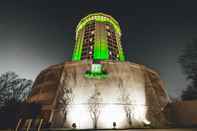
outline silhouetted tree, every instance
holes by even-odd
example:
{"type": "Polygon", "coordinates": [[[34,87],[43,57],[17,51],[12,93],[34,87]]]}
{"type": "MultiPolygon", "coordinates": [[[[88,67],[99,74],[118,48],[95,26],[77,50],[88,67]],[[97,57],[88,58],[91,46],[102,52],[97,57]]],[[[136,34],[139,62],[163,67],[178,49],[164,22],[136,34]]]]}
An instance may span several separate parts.
{"type": "Polygon", "coordinates": [[[6,72],[0,76],[0,107],[1,107],[5,104],[9,104],[7,103],[17,101],[17,102],[21,101],[21,102],[25,100],[29,93],[31,89],[32,85],[32,81],[27,79],[19,78],[19,77],[16,73],[12,72],[6,72]]]}
{"type": "Polygon", "coordinates": [[[194,80],[189,84],[191,85],[187,85],[189,86],[184,90],[183,91],[181,96],[182,100],[197,100],[197,84],[195,80],[194,80]]]}
{"type": "Polygon", "coordinates": [[[29,103],[16,101],[15,99],[10,99],[9,102],[2,106],[0,112],[0,123],[4,123],[5,124],[0,124],[0,128],[15,128],[16,124],[19,119],[34,119],[40,116],[41,114],[41,105],[38,103],[29,103]]]}
{"type": "Polygon", "coordinates": [[[0,113],[0,123],[4,123],[5,124],[0,124],[0,128],[2,129],[3,128],[14,128],[16,124],[17,120],[17,118],[19,111],[18,113],[18,108],[20,103],[14,99],[11,100],[3,105],[1,108],[0,113]]]}
{"type": "Polygon", "coordinates": [[[41,104],[39,103],[28,103],[24,102],[22,103],[18,106],[19,110],[19,112],[18,117],[21,118],[25,119],[32,118],[34,119],[41,116],[41,104]]]}
{"type": "Polygon", "coordinates": [[[179,62],[181,65],[183,71],[187,78],[190,82],[189,86],[182,92],[182,96],[181,96],[183,100],[190,100],[197,99],[197,38],[193,39],[192,40],[186,47],[183,51],[182,55],[179,58],[179,62]]]}
{"type": "Polygon", "coordinates": [[[12,72],[6,72],[0,76],[0,123],[6,123],[4,124],[0,124],[0,127],[3,128],[10,128],[15,127],[16,123],[17,122],[19,118],[31,116],[31,117],[38,113],[38,106],[34,104],[29,104],[24,101],[26,99],[30,92],[32,87],[32,81],[27,79],[19,78],[19,77],[16,73],[12,72]]]}

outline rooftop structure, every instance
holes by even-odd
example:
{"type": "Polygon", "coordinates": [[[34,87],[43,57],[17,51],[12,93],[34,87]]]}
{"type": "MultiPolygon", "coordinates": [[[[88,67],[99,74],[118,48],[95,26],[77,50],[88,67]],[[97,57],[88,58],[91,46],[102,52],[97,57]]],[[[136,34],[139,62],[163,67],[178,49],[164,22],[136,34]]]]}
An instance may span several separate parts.
{"type": "Polygon", "coordinates": [[[121,30],[118,22],[112,17],[106,14],[100,13],[94,13],[85,17],[81,20],[77,26],[76,31],[76,41],[75,48],[73,54],[72,60],[75,61],[84,60],[84,59],[92,61],[110,60],[117,61],[124,61],[125,59],[121,45],[121,30]]]}

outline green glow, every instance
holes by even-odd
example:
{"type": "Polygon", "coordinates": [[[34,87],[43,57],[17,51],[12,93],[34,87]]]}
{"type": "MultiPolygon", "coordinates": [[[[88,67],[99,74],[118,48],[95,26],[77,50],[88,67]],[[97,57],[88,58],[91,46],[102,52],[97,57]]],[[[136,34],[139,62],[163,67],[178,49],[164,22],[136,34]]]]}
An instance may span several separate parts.
{"type": "Polygon", "coordinates": [[[102,71],[102,65],[100,64],[92,64],[91,67],[91,72],[94,73],[101,73],[102,71]]]}
{"type": "Polygon", "coordinates": [[[122,49],[121,49],[119,54],[120,56],[119,57],[120,61],[125,61],[125,59],[122,49]]]}
{"type": "Polygon", "coordinates": [[[82,49],[83,43],[84,34],[84,30],[80,30],[82,31],[80,32],[78,38],[76,40],[75,48],[73,53],[72,60],[80,60],[81,58],[82,49]]]}
{"type": "Polygon", "coordinates": [[[84,44],[84,38],[85,28],[86,24],[87,24],[93,20],[95,20],[95,31],[93,49],[93,59],[94,61],[105,60],[109,60],[109,55],[110,57],[108,46],[107,35],[108,35],[106,31],[106,25],[104,24],[99,24],[102,23],[110,23],[115,32],[117,44],[118,48],[117,57],[120,61],[125,61],[125,59],[122,47],[121,46],[120,38],[121,36],[121,30],[118,23],[115,19],[108,15],[101,13],[95,13],[87,16],[80,21],[76,29],[76,43],[72,58],[72,60],[76,61],[80,61],[81,60],[83,44],[84,44]]]}
{"type": "Polygon", "coordinates": [[[99,59],[100,55],[100,44],[97,40],[94,45],[94,54],[93,55],[94,59],[99,59]]]}
{"type": "Polygon", "coordinates": [[[107,72],[103,71],[102,69],[102,65],[100,64],[92,64],[91,66],[91,70],[85,72],[84,76],[87,78],[98,79],[105,79],[107,76],[107,72]]]}
{"type": "Polygon", "coordinates": [[[120,43],[121,43],[121,42],[118,36],[117,35],[116,33],[116,39],[119,52],[119,60],[121,61],[125,61],[125,57],[123,51],[123,50],[120,43]]]}
{"type": "Polygon", "coordinates": [[[95,44],[94,45],[94,56],[93,56],[95,60],[108,60],[109,58],[109,54],[107,41],[100,39],[101,40],[96,40],[95,44]]]}
{"type": "Polygon", "coordinates": [[[107,60],[109,59],[109,54],[108,48],[107,44],[108,46],[107,41],[102,40],[104,41],[102,41],[101,39],[100,44],[101,47],[100,52],[101,52],[100,55],[100,59],[107,60]]]}
{"type": "Polygon", "coordinates": [[[107,73],[106,72],[98,73],[92,73],[88,71],[87,71],[84,76],[87,78],[94,79],[103,79],[107,78],[107,73]]]}

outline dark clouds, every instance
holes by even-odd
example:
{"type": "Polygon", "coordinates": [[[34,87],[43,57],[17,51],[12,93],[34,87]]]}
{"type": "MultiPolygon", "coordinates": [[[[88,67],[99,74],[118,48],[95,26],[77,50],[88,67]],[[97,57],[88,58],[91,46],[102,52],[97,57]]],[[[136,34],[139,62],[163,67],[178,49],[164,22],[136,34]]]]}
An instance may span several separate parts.
{"type": "Polygon", "coordinates": [[[181,71],[179,64],[177,63],[177,59],[180,54],[182,49],[192,37],[196,37],[197,31],[197,12],[195,1],[176,1],[172,0],[168,1],[149,1],[146,0],[142,1],[138,0],[134,1],[115,1],[109,0],[104,2],[91,0],[87,1],[83,0],[78,1],[74,0],[70,1],[66,0],[19,0],[13,1],[7,0],[5,1],[1,0],[0,5],[0,72],[5,72],[9,70],[15,71],[24,77],[35,79],[36,75],[43,69],[52,64],[60,63],[66,60],[71,60],[72,51],[75,43],[75,28],[80,19],[90,13],[95,12],[103,12],[111,15],[120,22],[122,30],[122,43],[126,56],[127,60],[146,65],[159,71],[168,91],[170,95],[175,97],[180,95],[182,89],[186,88],[186,83],[185,78],[181,71]]]}

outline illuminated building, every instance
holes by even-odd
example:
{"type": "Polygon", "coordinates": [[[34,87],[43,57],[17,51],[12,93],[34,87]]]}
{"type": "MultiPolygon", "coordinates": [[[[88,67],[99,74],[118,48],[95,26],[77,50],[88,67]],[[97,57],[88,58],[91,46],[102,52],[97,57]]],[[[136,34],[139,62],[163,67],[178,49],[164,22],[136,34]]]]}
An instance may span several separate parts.
{"type": "Polygon", "coordinates": [[[28,100],[30,102],[37,102],[42,104],[42,116],[45,120],[45,123],[50,123],[50,127],[61,127],[70,128],[75,127],[79,129],[106,128],[134,128],[157,127],[165,127],[167,121],[163,112],[166,106],[169,102],[169,99],[165,91],[162,80],[157,72],[142,65],[126,61],[125,60],[120,40],[121,34],[120,28],[118,22],[110,16],[102,13],[95,13],[87,16],[80,21],[76,29],[76,43],[73,55],[72,61],[67,61],[61,64],[51,66],[41,72],[38,76],[34,83],[33,90],[28,100]]]}
{"type": "Polygon", "coordinates": [[[79,60],[83,60],[85,59],[98,61],[99,60],[115,60],[124,61],[124,56],[123,51],[121,45],[121,39],[120,41],[121,35],[121,31],[118,23],[115,19],[108,15],[101,13],[95,13],[87,16],[80,21],[76,29],[76,42],[72,60],[76,61],[79,60]]]}

